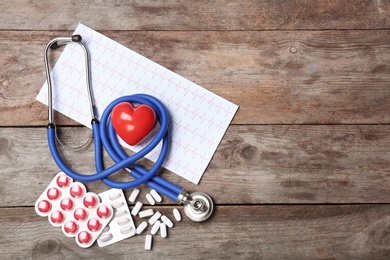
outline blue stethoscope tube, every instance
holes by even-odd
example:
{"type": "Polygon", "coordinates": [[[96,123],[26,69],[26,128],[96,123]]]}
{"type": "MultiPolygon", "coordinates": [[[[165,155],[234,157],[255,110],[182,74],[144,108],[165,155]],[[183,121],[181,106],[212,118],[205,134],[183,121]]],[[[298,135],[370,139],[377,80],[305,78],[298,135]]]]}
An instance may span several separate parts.
{"type": "Polygon", "coordinates": [[[56,146],[55,133],[55,129],[54,125],[49,125],[47,129],[49,147],[55,161],[61,170],[72,178],[79,181],[88,182],[99,180],[112,188],[125,189],[133,188],[144,183],[172,200],[177,201],[179,195],[184,189],[158,176],[154,176],[161,167],[166,157],[169,150],[169,133],[168,124],[169,118],[168,113],[162,103],[157,99],[149,95],[143,94],[137,94],[135,95],[120,97],[109,104],[103,113],[100,124],[97,120],[92,120],[92,128],[94,139],[95,165],[97,173],[85,175],[76,173],[67,166],[60,156],[56,146]],[[130,156],[127,155],[119,143],[111,123],[110,116],[112,110],[118,103],[127,102],[145,104],[151,107],[156,113],[160,127],[155,137],[142,149],[138,152],[130,156]],[[149,171],[140,165],[133,165],[140,159],[150,152],[157,146],[162,140],[162,146],[160,154],[157,160],[149,171]],[[130,174],[136,179],[128,182],[119,182],[109,179],[108,176],[121,169],[132,167],[130,174]],[[103,162],[103,146],[115,164],[104,170],[103,162]]]}
{"type": "Polygon", "coordinates": [[[109,104],[103,113],[100,124],[95,115],[95,105],[92,95],[92,88],[90,80],[89,61],[89,54],[86,48],[81,42],[81,36],[75,34],[74,36],[58,38],[54,39],[48,43],[45,49],[45,64],[48,88],[48,115],[49,123],[47,129],[48,142],[51,153],[56,163],[62,171],[72,178],[79,181],[88,182],[100,180],[108,186],[113,188],[124,189],[133,188],[144,183],[169,198],[175,201],[179,201],[184,189],[156,175],[156,174],[161,167],[168,153],[170,145],[169,128],[169,116],[167,111],[163,104],[157,99],[149,95],[142,94],[120,97],[109,104]],[[91,120],[94,139],[94,148],[96,173],[86,175],[77,173],[68,167],[62,159],[57,149],[56,142],[55,126],[53,122],[52,103],[52,85],[48,60],[48,48],[54,49],[69,42],[74,42],[80,45],[83,49],[85,53],[86,75],[86,81],[88,88],[88,92],[92,121],[91,120]],[[158,121],[160,127],[154,138],[143,148],[138,152],[130,156],[127,155],[119,143],[111,123],[110,116],[112,109],[121,102],[126,102],[144,104],[148,105],[156,112],[158,121]],[[148,170],[141,166],[135,164],[138,160],[142,158],[154,149],[162,140],[162,144],[160,154],[154,165],[148,170]],[[131,168],[130,173],[135,179],[127,182],[119,182],[109,179],[108,176],[122,169],[128,169],[131,168]],[[103,147],[116,164],[104,169],[103,163],[103,147]]]}
{"type": "Polygon", "coordinates": [[[83,43],[80,35],[74,35],[70,37],[55,38],[46,45],[44,56],[47,82],[48,86],[48,118],[47,135],[49,147],[54,160],[61,170],[73,179],[84,182],[88,182],[100,180],[108,186],[113,188],[124,189],[133,188],[142,184],[145,184],[165,196],[180,204],[184,204],[184,213],[192,220],[198,222],[203,221],[210,217],[213,211],[213,201],[207,194],[200,192],[195,192],[188,195],[187,190],[164,179],[156,174],[161,167],[168,153],[170,146],[169,123],[169,116],[167,111],[163,104],[157,99],[147,94],[137,94],[118,98],[110,103],[103,112],[100,124],[95,115],[95,104],[92,95],[92,88],[90,78],[90,73],[89,54],[83,43]],[[54,49],[69,42],[73,42],[79,44],[83,49],[85,54],[86,74],[92,128],[94,140],[94,149],[96,173],[86,175],[77,173],[68,167],[62,159],[58,151],[56,143],[56,138],[55,125],[53,121],[52,86],[48,57],[48,52],[49,48],[54,49]],[[118,104],[124,102],[144,104],[149,106],[156,112],[159,125],[159,129],[153,139],[143,148],[138,152],[130,156],[127,155],[119,143],[118,139],[111,122],[110,115],[113,108],[118,104]],[[135,163],[139,160],[152,151],[162,141],[160,154],[153,166],[148,170],[135,163]],[[112,174],[122,169],[128,170],[135,179],[127,182],[118,182],[108,178],[112,174]],[[105,169],[103,163],[103,147],[115,163],[115,164],[105,169]]]}

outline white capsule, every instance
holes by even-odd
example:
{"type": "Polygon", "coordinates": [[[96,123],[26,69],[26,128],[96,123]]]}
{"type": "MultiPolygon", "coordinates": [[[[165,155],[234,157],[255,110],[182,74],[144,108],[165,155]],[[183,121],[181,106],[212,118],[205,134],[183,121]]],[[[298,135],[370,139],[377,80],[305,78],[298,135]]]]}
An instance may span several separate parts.
{"type": "Polygon", "coordinates": [[[99,237],[99,240],[102,242],[106,242],[112,239],[113,237],[114,236],[110,233],[106,233],[108,234],[105,234],[99,237]]]}
{"type": "Polygon", "coordinates": [[[177,221],[181,221],[181,215],[178,209],[176,208],[173,209],[173,214],[176,220],[177,221]]]}
{"type": "Polygon", "coordinates": [[[116,212],[115,213],[115,217],[120,217],[126,214],[127,213],[126,210],[122,209],[116,212]]]}
{"type": "Polygon", "coordinates": [[[137,188],[134,188],[131,194],[132,195],[130,195],[128,200],[132,203],[134,203],[137,197],[140,192],[141,191],[137,188]]]}
{"type": "Polygon", "coordinates": [[[153,209],[146,209],[148,210],[140,211],[139,213],[139,217],[142,218],[148,217],[153,215],[154,213],[153,209]]]}
{"type": "Polygon", "coordinates": [[[130,223],[130,219],[128,218],[124,218],[120,219],[117,221],[118,225],[124,225],[128,223],[129,221],[130,223]]]}
{"type": "Polygon", "coordinates": [[[161,219],[167,226],[171,228],[173,227],[173,223],[167,216],[163,215],[161,218],[161,219]]]}
{"type": "Polygon", "coordinates": [[[162,200],[162,198],[158,192],[153,189],[150,191],[150,193],[156,202],[161,202],[162,200]]]}
{"type": "Polygon", "coordinates": [[[138,201],[133,208],[133,210],[131,212],[132,215],[135,216],[138,214],[143,204],[141,203],[143,202],[138,201]]]}
{"type": "Polygon", "coordinates": [[[160,227],[161,222],[159,220],[155,222],[151,230],[151,234],[154,235],[157,233],[160,227]]]}
{"type": "Polygon", "coordinates": [[[121,196],[120,193],[114,193],[110,195],[109,196],[110,201],[111,200],[115,200],[119,198],[121,196]]]}
{"type": "Polygon", "coordinates": [[[155,212],[153,216],[148,220],[150,221],[148,221],[150,225],[152,225],[160,218],[162,214],[158,211],[156,212],[155,212]]]}
{"type": "Polygon", "coordinates": [[[137,227],[136,232],[137,234],[141,234],[145,229],[147,226],[148,225],[146,221],[144,221],[137,227]]]}
{"type": "Polygon", "coordinates": [[[161,237],[166,238],[167,236],[167,228],[165,223],[161,223],[160,226],[160,231],[161,237]]]}
{"type": "Polygon", "coordinates": [[[146,193],[146,198],[148,201],[150,205],[155,205],[155,201],[152,196],[148,193],[147,195],[146,193]]]}
{"type": "Polygon", "coordinates": [[[113,204],[112,205],[113,208],[116,209],[124,205],[124,202],[120,201],[117,202],[113,204]]]}
{"type": "Polygon", "coordinates": [[[152,246],[152,235],[146,235],[145,240],[145,250],[151,250],[152,246]]]}
{"type": "Polygon", "coordinates": [[[127,227],[124,227],[119,231],[123,234],[127,234],[132,231],[133,228],[130,226],[125,226],[127,227]]]}
{"type": "Polygon", "coordinates": [[[102,233],[107,232],[110,230],[110,226],[108,225],[103,229],[102,233]]]}

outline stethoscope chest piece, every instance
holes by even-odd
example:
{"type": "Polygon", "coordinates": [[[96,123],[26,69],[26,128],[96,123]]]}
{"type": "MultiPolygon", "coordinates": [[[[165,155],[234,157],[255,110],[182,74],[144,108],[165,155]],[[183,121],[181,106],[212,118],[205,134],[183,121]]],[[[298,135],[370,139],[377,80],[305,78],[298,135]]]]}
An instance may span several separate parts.
{"type": "Polygon", "coordinates": [[[211,198],[206,194],[202,192],[195,192],[190,194],[191,201],[190,202],[185,204],[184,207],[184,211],[187,216],[193,221],[197,222],[201,222],[204,221],[209,218],[213,211],[213,202],[211,198]]]}

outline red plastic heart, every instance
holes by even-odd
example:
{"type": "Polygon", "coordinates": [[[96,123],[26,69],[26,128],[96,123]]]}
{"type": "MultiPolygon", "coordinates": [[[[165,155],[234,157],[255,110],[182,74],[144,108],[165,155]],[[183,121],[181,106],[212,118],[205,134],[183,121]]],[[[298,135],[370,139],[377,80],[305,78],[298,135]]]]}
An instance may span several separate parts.
{"type": "Polygon", "coordinates": [[[154,127],[156,122],[156,115],[154,110],[150,107],[144,104],[135,107],[130,103],[124,102],[120,103],[114,107],[111,113],[111,121],[114,128],[117,134],[128,144],[132,146],[136,145],[144,139],[151,131],[154,127]]]}

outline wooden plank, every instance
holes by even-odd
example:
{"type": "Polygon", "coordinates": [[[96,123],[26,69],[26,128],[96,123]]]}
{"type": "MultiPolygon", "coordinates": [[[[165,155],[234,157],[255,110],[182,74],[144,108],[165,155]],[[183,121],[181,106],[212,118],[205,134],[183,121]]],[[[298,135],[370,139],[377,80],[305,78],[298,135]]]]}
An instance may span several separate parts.
{"type": "MultiPolygon", "coordinates": [[[[206,255],[208,259],[366,259],[387,259],[390,253],[388,237],[390,206],[386,205],[367,205],[271,206],[219,206],[210,220],[203,223],[193,223],[185,217],[182,222],[176,223],[174,228],[168,230],[169,236],[164,239],[158,234],[154,236],[152,251],[144,251],[145,234],[149,232],[150,228],[142,234],[100,249],[96,244],[88,249],[79,248],[73,239],[65,237],[59,228],[51,227],[46,218],[37,216],[32,208],[0,208],[0,229],[2,236],[1,242],[2,248],[0,255],[1,259],[57,259],[61,258],[82,259],[128,259],[130,255],[132,259],[184,259],[204,259],[206,255]]],[[[155,209],[171,216],[171,207],[155,207],[155,209]]],[[[135,219],[138,226],[139,221],[135,219]]]]}
{"type": "Polygon", "coordinates": [[[190,2],[176,1],[135,1],[128,2],[88,0],[76,3],[63,0],[57,1],[34,2],[23,0],[13,0],[9,1],[1,1],[0,8],[2,12],[0,29],[7,30],[73,30],[80,21],[96,29],[113,30],[290,30],[313,29],[388,29],[390,22],[389,17],[390,5],[387,1],[371,0],[358,0],[351,2],[347,2],[340,0],[328,1],[324,0],[314,1],[302,1],[298,0],[288,1],[281,0],[263,1],[194,1],[190,2]]]}
{"type": "MultiPolygon", "coordinates": [[[[310,203],[389,203],[390,193],[390,129],[386,126],[339,126],[335,125],[325,126],[279,126],[231,126],[218,149],[199,185],[195,185],[167,171],[161,173],[163,177],[191,191],[202,191],[211,195],[217,204],[310,203]]],[[[0,128],[0,161],[2,176],[0,206],[31,206],[47,186],[59,169],[52,159],[47,145],[45,128],[0,128]],[[20,196],[21,189],[30,196],[20,196]]],[[[76,150],[60,147],[61,154],[74,170],[85,173],[94,172],[92,145],[84,149],[76,150]]],[[[63,129],[59,136],[67,145],[80,145],[91,135],[88,129],[72,127],[63,129]]],[[[108,189],[101,182],[87,183],[88,189],[97,193],[108,189]]],[[[116,173],[116,180],[131,180],[128,175],[116,173]]],[[[150,190],[143,186],[140,200],[146,203],[145,194],[150,190]]],[[[174,203],[165,198],[164,203],[174,203]]],[[[125,194],[130,195],[131,190],[127,190],[125,194]]],[[[107,160],[107,165],[112,164],[107,160]]]]}
{"type": "MultiPolygon", "coordinates": [[[[130,32],[104,31],[106,35],[219,95],[239,105],[240,108],[232,123],[236,124],[389,124],[390,76],[388,72],[390,61],[390,34],[386,31],[338,31],[260,32],[130,32]]],[[[1,62],[5,67],[0,72],[0,126],[29,125],[45,125],[47,116],[46,108],[36,101],[35,98],[45,79],[43,63],[43,49],[48,40],[59,35],[70,34],[70,32],[30,32],[2,31],[0,35],[1,62]]],[[[70,125],[75,123],[61,116],[57,123],[70,125]]]]}

